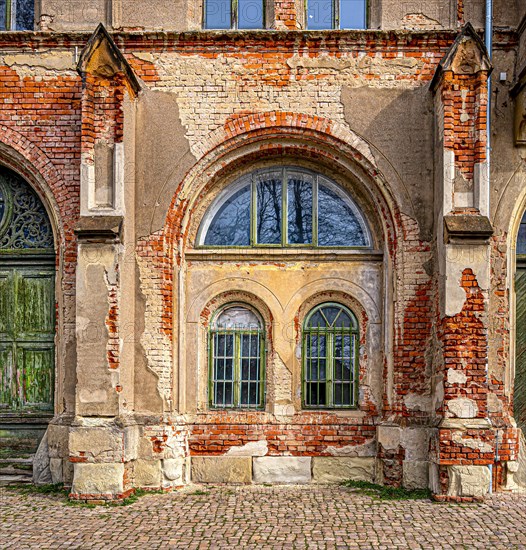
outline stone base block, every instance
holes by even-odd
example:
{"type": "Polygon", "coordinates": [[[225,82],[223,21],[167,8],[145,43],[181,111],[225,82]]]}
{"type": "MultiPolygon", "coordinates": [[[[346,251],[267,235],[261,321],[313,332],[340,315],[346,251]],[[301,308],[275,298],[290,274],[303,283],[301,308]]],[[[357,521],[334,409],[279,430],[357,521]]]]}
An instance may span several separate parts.
{"type": "Polygon", "coordinates": [[[312,460],[312,478],[314,482],[323,483],[339,483],[346,480],[359,480],[373,482],[375,475],[375,457],[314,457],[312,460]]]}
{"type": "Polygon", "coordinates": [[[491,479],[490,469],[486,466],[462,466],[452,466],[448,467],[449,480],[448,497],[484,497],[489,491],[489,487],[491,479]]]}
{"type": "Polygon", "coordinates": [[[426,461],[403,461],[403,487],[410,490],[413,489],[426,489],[429,485],[429,463],[426,461]]]}
{"type": "Polygon", "coordinates": [[[229,457],[221,456],[219,457],[192,457],[191,462],[191,477],[193,482],[200,483],[251,483],[252,479],[252,459],[249,457],[229,457]]]}
{"type": "Polygon", "coordinates": [[[311,483],[311,457],[259,457],[253,459],[254,475],[254,481],[257,483],[311,483]]]}
{"type": "Polygon", "coordinates": [[[137,460],[134,464],[134,486],[141,488],[157,488],[161,487],[161,461],[159,460],[154,461],[146,460],[137,460]]]}
{"type": "Polygon", "coordinates": [[[163,487],[176,487],[181,486],[187,483],[188,471],[188,464],[189,460],[185,458],[175,458],[173,459],[163,459],[162,464],[163,482],[162,480],[163,487]]]}
{"type": "Polygon", "coordinates": [[[98,464],[86,463],[76,463],[74,466],[74,474],[71,492],[74,495],[118,495],[123,494],[124,464],[120,463],[102,463],[98,464]]]}

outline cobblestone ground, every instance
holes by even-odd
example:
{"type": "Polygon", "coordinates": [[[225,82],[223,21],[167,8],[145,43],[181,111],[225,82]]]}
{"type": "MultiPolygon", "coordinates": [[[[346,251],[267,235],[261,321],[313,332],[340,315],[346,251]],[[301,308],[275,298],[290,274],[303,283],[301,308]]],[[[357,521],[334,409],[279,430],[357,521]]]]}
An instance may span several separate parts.
{"type": "Polygon", "coordinates": [[[52,549],[73,548],[130,549],[179,548],[183,549],[234,548],[240,549],[347,548],[438,548],[459,549],[482,548],[526,548],[526,497],[508,496],[494,496],[483,504],[440,504],[427,501],[379,501],[341,487],[273,487],[252,486],[248,487],[192,487],[178,493],[146,496],[130,506],[89,508],[68,505],[62,497],[34,494],[23,494],[14,489],[0,489],[0,549],[52,549]]]}

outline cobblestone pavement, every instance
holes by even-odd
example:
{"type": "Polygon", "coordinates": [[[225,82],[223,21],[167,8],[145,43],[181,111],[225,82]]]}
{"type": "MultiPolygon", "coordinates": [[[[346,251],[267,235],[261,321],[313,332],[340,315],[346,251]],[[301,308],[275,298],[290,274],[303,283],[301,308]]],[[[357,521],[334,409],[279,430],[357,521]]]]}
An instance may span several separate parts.
{"type": "Polygon", "coordinates": [[[23,494],[15,489],[0,489],[0,549],[26,549],[99,548],[103,549],[160,548],[203,549],[213,548],[262,549],[327,548],[433,548],[463,549],[478,548],[526,548],[526,497],[508,496],[494,496],[482,504],[440,504],[427,501],[377,501],[342,487],[266,486],[204,488],[194,486],[177,493],[146,495],[130,506],[89,508],[68,505],[62,497],[37,494],[23,494]]]}

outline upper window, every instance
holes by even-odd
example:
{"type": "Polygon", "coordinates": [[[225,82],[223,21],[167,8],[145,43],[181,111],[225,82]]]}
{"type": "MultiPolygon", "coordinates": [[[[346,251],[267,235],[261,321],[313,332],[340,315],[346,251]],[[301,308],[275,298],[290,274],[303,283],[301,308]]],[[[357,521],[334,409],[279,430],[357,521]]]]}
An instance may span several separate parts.
{"type": "Polygon", "coordinates": [[[264,28],[265,21],[264,14],[264,0],[204,0],[204,29],[260,29],[264,28]]]}
{"type": "Polygon", "coordinates": [[[359,339],[358,322],[350,310],[340,304],[328,303],[316,307],[307,317],[304,325],[303,338],[303,403],[305,408],[355,408],[357,403],[358,375],[358,343],[359,339]]]}
{"type": "Polygon", "coordinates": [[[33,30],[34,26],[34,0],[0,0],[0,30],[33,30]]]}
{"type": "Polygon", "coordinates": [[[210,334],[210,367],[209,402],[211,407],[218,408],[245,408],[258,409],[263,406],[264,390],[264,330],[262,322],[254,311],[243,305],[234,304],[224,307],[213,322],[210,334]]]}
{"type": "Polygon", "coordinates": [[[366,0],[307,0],[307,29],[312,30],[341,29],[365,29],[367,25],[367,4],[366,0]]]}
{"type": "Polygon", "coordinates": [[[211,206],[201,225],[198,241],[199,245],[214,246],[302,246],[335,247],[367,247],[371,245],[369,231],[361,213],[347,193],[332,181],[320,174],[296,167],[278,167],[259,170],[242,177],[226,189],[211,206]]]}
{"type": "Polygon", "coordinates": [[[518,237],[516,249],[516,253],[520,255],[526,255],[526,212],[521,220],[518,237]]]}

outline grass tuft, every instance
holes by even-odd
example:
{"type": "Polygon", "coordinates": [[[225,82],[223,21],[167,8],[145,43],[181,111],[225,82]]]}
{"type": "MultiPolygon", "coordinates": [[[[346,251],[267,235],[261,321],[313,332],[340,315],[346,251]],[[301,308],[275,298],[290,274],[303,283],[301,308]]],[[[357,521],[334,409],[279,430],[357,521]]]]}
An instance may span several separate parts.
{"type": "Polygon", "coordinates": [[[402,487],[391,487],[379,485],[370,482],[364,481],[347,480],[342,483],[343,486],[359,490],[361,493],[378,500],[412,500],[431,499],[431,491],[428,489],[414,489],[410,490],[402,487]]]}

